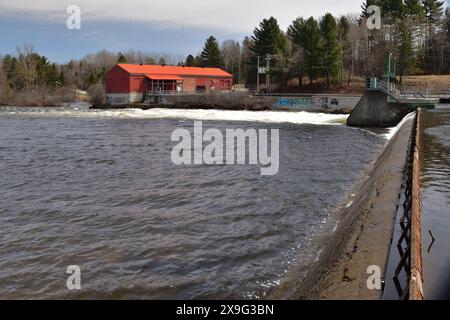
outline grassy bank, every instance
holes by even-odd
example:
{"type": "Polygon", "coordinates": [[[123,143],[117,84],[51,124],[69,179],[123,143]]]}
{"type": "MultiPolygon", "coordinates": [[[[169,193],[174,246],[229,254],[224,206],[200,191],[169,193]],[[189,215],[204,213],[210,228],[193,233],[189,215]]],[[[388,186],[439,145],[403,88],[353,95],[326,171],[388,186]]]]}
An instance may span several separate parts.
{"type": "Polygon", "coordinates": [[[401,88],[405,90],[412,90],[418,88],[422,93],[426,94],[428,90],[429,94],[438,93],[450,93],[450,75],[426,75],[424,76],[407,76],[403,78],[403,82],[401,88]]]}

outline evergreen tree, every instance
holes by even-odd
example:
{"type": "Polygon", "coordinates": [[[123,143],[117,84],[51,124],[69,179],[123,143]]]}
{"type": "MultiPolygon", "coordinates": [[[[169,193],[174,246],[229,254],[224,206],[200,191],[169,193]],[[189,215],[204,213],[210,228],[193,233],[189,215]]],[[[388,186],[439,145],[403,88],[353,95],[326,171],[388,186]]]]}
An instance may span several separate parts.
{"type": "Polygon", "coordinates": [[[449,6],[446,10],[446,30],[448,38],[449,40],[450,38],[450,8],[449,6]]]}
{"type": "Polygon", "coordinates": [[[224,64],[223,58],[217,41],[215,37],[211,36],[206,40],[203,50],[201,54],[202,64],[203,67],[214,67],[223,68],[224,64]]]}
{"type": "Polygon", "coordinates": [[[381,8],[382,14],[382,15],[390,20],[401,19],[404,15],[406,11],[406,7],[404,3],[405,0],[380,0],[379,4],[381,8]]]}
{"type": "Polygon", "coordinates": [[[242,42],[242,53],[241,60],[242,64],[241,77],[246,85],[256,82],[256,64],[253,63],[255,60],[253,51],[251,50],[253,43],[251,39],[247,35],[242,42]]]}
{"type": "Polygon", "coordinates": [[[428,23],[432,25],[439,21],[440,18],[443,14],[443,4],[445,4],[441,1],[435,0],[423,0],[424,9],[426,14],[426,16],[428,23]]]}
{"type": "Polygon", "coordinates": [[[97,78],[97,82],[105,82],[106,80],[106,76],[108,71],[106,67],[104,65],[99,73],[98,71],[97,77],[95,78],[97,78]]]}
{"type": "Polygon", "coordinates": [[[255,28],[252,37],[253,42],[251,48],[254,54],[254,58],[253,62],[256,66],[256,61],[259,56],[261,64],[269,67],[269,70],[266,70],[266,80],[271,76],[275,76],[279,80],[283,78],[282,75],[283,71],[277,68],[281,66],[278,62],[282,61],[285,55],[287,55],[287,44],[286,37],[279,25],[277,19],[271,17],[268,19],[264,19],[259,25],[259,27],[255,28]],[[269,61],[266,59],[269,58],[269,61]]]}
{"type": "Polygon", "coordinates": [[[199,55],[198,54],[195,58],[194,66],[198,67],[203,66],[203,60],[201,56],[199,55]]]}
{"type": "Polygon", "coordinates": [[[65,76],[63,70],[61,70],[58,78],[58,81],[62,87],[63,86],[67,83],[66,82],[65,76]]]}
{"type": "Polygon", "coordinates": [[[161,65],[166,65],[166,59],[164,57],[160,57],[158,61],[158,64],[161,65]]]}
{"type": "Polygon", "coordinates": [[[321,68],[321,62],[322,39],[317,21],[311,16],[307,21],[300,17],[293,21],[288,30],[288,35],[295,46],[303,50],[303,68],[305,72],[309,77],[311,82],[316,78],[321,68]]]}
{"type": "Polygon", "coordinates": [[[308,37],[309,36],[305,33],[306,31],[306,22],[303,17],[297,17],[288,28],[287,34],[288,36],[291,40],[294,45],[300,48],[305,46],[306,41],[308,37]]]}
{"type": "Polygon", "coordinates": [[[35,66],[35,70],[36,78],[33,84],[33,85],[37,85],[42,86],[49,85],[51,82],[51,78],[54,74],[55,70],[50,70],[50,65],[48,59],[44,56],[39,56],[39,55],[35,53],[33,53],[26,56],[29,61],[33,61],[35,62],[30,64],[31,69],[33,65],[35,66]]]}
{"type": "Polygon", "coordinates": [[[323,42],[320,31],[318,22],[311,16],[306,22],[304,28],[306,36],[307,34],[306,40],[303,47],[304,53],[305,67],[305,71],[308,75],[311,83],[316,78],[320,71],[322,66],[323,56],[322,58],[323,49],[323,42]]]}
{"type": "Polygon", "coordinates": [[[405,11],[407,15],[414,17],[420,20],[425,16],[425,10],[423,5],[422,0],[405,0],[405,11]]]}
{"type": "Polygon", "coordinates": [[[341,59],[341,55],[342,53],[340,45],[338,41],[338,29],[336,21],[332,14],[328,13],[321,19],[320,25],[320,31],[323,40],[322,55],[323,63],[322,61],[323,68],[327,81],[327,85],[330,86],[330,77],[336,77],[338,73],[339,67],[339,62],[341,59]]]}
{"type": "Polygon", "coordinates": [[[398,25],[399,38],[398,51],[398,66],[400,78],[401,83],[403,75],[413,73],[415,68],[415,57],[413,47],[412,34],[411,27],[410,29],[404,21],[400,21],[398,25]]]}
{"type": "Polygon", "coordinates": [[[302,18],[304,17],[296,18],[288,28],[287,34],[289,38],[293,45],[294,67],[295,71],[298,73],[299,81],[299,86],[303,86],[303,77],[305,70],[305,62],[304,49],[307,44],[308,35],[306,33],[306,21],[302,18]]]}
{"type": "MultiPolygon", "coordinates": [[[[350,23],[347,17],[343,16],[339,20],[338,27],[339,41],[342,51],[340,65],[340,85],[342,88],[343,84],[344,68],[346,63],[351,62],[352,56],[352,49],[350,41],[349,42],[350,23]]],[[[349,82],[350,80],[350,71],[349,73],[349,82]]]]}
{"type": "Polygon", "coordinates": [[[145,59],[145,63],[148,64],[152,65],[156,64],[156,61],[154,57],[146,57],[145,59]]]}
{"type": "Polygon", "coordinates": [[[6,73],[1,63],[0,64],[0,103],[5,103],[3,104],[9,103],[12,98],[12,91],[9,83],[7,77],[6,73]]]}
{"type": "Polygon", "coordinates": [[[2,63],[5,74],[6,72],[6,77],[9,83],[10,83],[14,88],[16,83],[14,81],[16,77],[17,71],[17,58],[10,55],[5,55],[3,58],[2,63]]]}
{"type": "Polygon", "coordinates": [[[119,51],[117,62],[118,63],[122,64],[123,63],[127,63],[127,58],[120,52],[119,51]]]}
{"type": "Polygon", "coordinates": [[[253,44],[251,48],[257,57],[258,56],[275,55],[284,53],[286,49],[286,40],[285,36],[279,26],[277,20],[273,17],[268,18],[270,19],[265,19],[260,23],[259,27],[254,29],[253,36],[252,35],[253,44]]]}
{"type": "Polygon", "coordinates": [[[194,67],[195,65],[195,59],[193,55],[188,55],[185,61],[185,66],[190,67],[194,67]]]}
{"type": "Polygon", "coordinates": [[[350,29],[350,23],[347,17],[346,16],[342,16],[339,20],[338,25],[338,29],[339,39],[344,42],[347,42],[348,40],[348,36],[350,29]]]}
{"type": "Polygon", "coordinates": [[[58,81],[59,75],[57,67],[55,63],[54,63],[47,67],[45,78],[47,86],[55,86],[57,81],[58,81]]]}
{"type": "Polygon", "coordinates": [[[443,2],[436,0],[423,0],[423,2],[426,20],[426,27],[424,55],[424,61],[423,63],[425,72],[430,73],[439,73],[440,71],[439,64],[440,66],[440,61],[439,57],[442,53],[440,41],[437,36],[440,25],[441,18],[443,14],[443,2]]]}
{"type": "Polygon", "coordinates": [[[366,19],[370,17],[370,15],[368,11],[368,7],[369,7],[372,5],[380,5],[380,0],[367,0],[361,5],[361,9],[362,11],[360,17],[360,19],[366,19]]]}
{"type": "Polygon", "coordinates": [[[89,77],[87,83],[88,83],[88,87],[93,86],[91,85],[97,84],[98,80],[95,74],[93,73],[95,72],[92,72],[89,77]]]}

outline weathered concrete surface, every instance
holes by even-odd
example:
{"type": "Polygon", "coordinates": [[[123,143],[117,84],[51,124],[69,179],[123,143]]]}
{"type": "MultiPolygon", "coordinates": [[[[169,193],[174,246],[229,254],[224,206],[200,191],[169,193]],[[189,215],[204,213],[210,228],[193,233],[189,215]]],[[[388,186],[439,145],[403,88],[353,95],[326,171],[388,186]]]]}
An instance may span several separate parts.
{"type": "Polygon", "coordinates": [[[423,285],[423,272],[422,251],[421,228],[421,212],[420,195],[419,176],[420,166],[419,162],[420,142],[420,109],[418,113],[415,144],[414,148],[412,174],[412,188],[411,235],[411,274],[409,300],[424,300],[423,285]]]}
{"type": "Polygon", "coordinates": [[[380,299],[382,290],[369,290],[367,286],[368,277],[367,268],[373,265],[380,267],[382,276],[386,273],[387,264],[396,215],[396,209],[401,188],[403,172],[413,125],[413,120],[409,118],[399,130],[382,152],[370,171],[369,177],[363,182],[355,186],[352,192],[356,195],[351,206],[343,208],[337,217],[339,223],[336,231],[322,240],[324,249],[316,263],[305,279],[297,279],[291,278],[280,285],[272,294],[271,298],[280,299],[358,299],[380,299]]]}
{"type": "Polygon", "coordinates": [[[349,114],[357,104],[361,97],[344,95],[301,95],[291,96],[272,94],[274,95],[253,95],[245,93],[209,93],[207,94],[181,94],[171,95],[149,96],[142,103],[126,103],[119,105],[113,105],[109,104],[98,106],[93,106],[94,109],[129,108],[151,109],[158,108],[193,109],[243,110],[258,111],[274,110],[319,112],[342,114],[349,114]]]}
{"type": "Polygon", "coordinates": [[[354,110],[352,112],[347,121],[348,126],[367,127],[395,127],[408,113],[412,111],[408,105],[397,103],[387,103],[387,96],[381,92],[377,91],[366,91],[354,110]]]}

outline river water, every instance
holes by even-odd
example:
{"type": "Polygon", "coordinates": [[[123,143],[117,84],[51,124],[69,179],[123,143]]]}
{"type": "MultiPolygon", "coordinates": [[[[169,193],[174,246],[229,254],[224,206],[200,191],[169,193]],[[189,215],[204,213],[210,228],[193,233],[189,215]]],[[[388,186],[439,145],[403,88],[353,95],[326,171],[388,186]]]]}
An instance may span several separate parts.
{"type": "Polygon", "coordinates": [[[435,110],[426,110],[422,114],[421,151],[420,149],[421,174],[422,226],[423,251],[424,267],[424,295],[426,299],[450,299],[450,252],[449,248],[450,240],[450,126],[450,105],[443,105],[435,110]],[[437,241],[433,242],[429,231],[437,241]]]}
{"type": "MultiPolygon", "coordinates": [[[[82,107],[49,109],[2,107],[0,111],[0,299],[39,298],[182,299],[263,298],[282,280],[291,264],[301,265],[306,271],[325,244],[320,241],[320,235],[333,229],[333,214],[338,205],[343,205],[349,190],[356,181],[362,178],[366,168],[376,157],[386,142],[386,137],[381,134],[342,125],[347,116],[285,112],[261,112],[148,110],[92,111],[82,107]],[[260,167],[251,165],[195,166],[174,166],[170,158],[172,148],[171,133],[178,128],[192,129],[194,119],[203,120],[203,128],[255,128],[280,129],[280,170],[276,176],[260,176],[260,167]],[[66,286],[68,265],[80,266],[82,291],[69,291],[66,286]]],[[[442,152],[450,145],[435,138],[442,152]]],[[[437,236],[441,236],[438,229],[432,228],[437,236]]],[[[437,137],[432,129],[427,134],[437,137]]]]}

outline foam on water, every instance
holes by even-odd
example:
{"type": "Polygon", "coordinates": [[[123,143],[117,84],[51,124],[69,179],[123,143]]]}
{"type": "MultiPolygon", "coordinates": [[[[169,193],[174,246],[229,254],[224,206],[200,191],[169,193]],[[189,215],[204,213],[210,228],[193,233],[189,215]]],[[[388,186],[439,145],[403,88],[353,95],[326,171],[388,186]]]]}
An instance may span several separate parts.
{"type": "Polygon", "coordinates": [[[414,118],[415,114],[415,112],[412,112],[403,118],[403,120],[395,127],[389,128],[389,131],[383,135],[388,141],[392,139],[392,138],[398,131],[403,125],[405,122],[409,120],[414,118]]]}
{"type": "Polygon", "coordinates": [[[173,118],[178,119],[201,120],[234,121],[277,123],[314,124],[345,124],[348,116],[343,114],[331,114],[304,112],[262,111],[244,111],[185,109],[168,109],[160,108],[147,110],[135,109],[105,110],[92,110],[84,108],[54,108],[50,109],[32,108],[23,109],[19,108],[10,107],[2,109],[8,113],[13,114],[23,113],[24,114],[44,116],[85,117],[102,117],[125,118],[148,119],[173,118]]]}
{"type": "Polygon", "coordinates": [[[152,109],[147,111],[139,110],[135,110],[128,115],[132,117],[155,118],[178,118],[202,120],[238,121],[262,122],[275,123],[291,123],[302,124],[306,123],[311,124],[345,124],[348,115],[335,115],[320,113],[301,112],[255,111],[239,111],[217,110],[191,110],[169,109],[152,109]]]}

